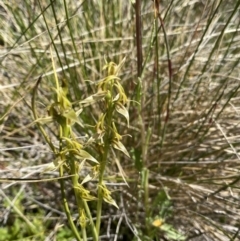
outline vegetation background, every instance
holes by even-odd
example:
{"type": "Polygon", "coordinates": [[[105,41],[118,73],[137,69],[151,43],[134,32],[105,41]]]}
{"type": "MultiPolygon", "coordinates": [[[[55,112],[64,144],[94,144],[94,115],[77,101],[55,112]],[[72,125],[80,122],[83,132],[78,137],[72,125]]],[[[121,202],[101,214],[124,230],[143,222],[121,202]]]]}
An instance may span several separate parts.
{"type": "MultiPolygon", "coordinates": [[[[43,172],[48,164],[53,161],[53,156],[33,122],[30,105],[32,90],[39,76],[43,78],[38,95],[39,110],[45,117],[47,107],[51,102],[54,81],[50,51],[50,45],[54,53],[54,59],[60,80],[66,80],[70,89],[70,97],[73,102],[84,99],[93,93],[93,83],[103,78],[102,68],[105,63],[104,59],[118,63],[126,56],[120,75],[129,100],[130,125],[129,130],[122,119],[117,120],[120,130],[126,136],[122,139],[131,157],[130,159],[119,153],[117,157],[110,156],[108,170],[109,179],[119,209],[106,205],[103,212],[101,240],[236,240],[240,240],[239,161],[239,132],[240,42],[240,0],[194,0],[183,0],[161,1],[159,7],[156,0],[130,1],[24,0],[0,0],[0,7],[0,160],[1,183],[0,196],[0,240],[74,240],[66,224],[66,219],[62,209],[61,198],[58,182],[14,182],[10,178],[41,179],[58,177],[58,172],[43,172]],[[125,173],[125,178],[129,186],[121,179],[120,171],[125,173]],[[31,226],[37,228],[32,232],[31,226]],[[137,7],[141,1],[141,8],[137,7]],[[115,159],[119,160],[118,166],[115,159]]],[[[101,106],[95,106],[81,117],[81,122],[94,125],[101,106]]],[[[91,136],[91,128],[76,128],[80,138],[86,135],[91,136]]],[[[69,186],[69,200],[75,209],[71,187],[69,186]]],[[[48,130],[55,141],[54,128],[50,126],[48,130]]],[[[93,211],[95,207],[94,201],[92,207],[93,211]]]]}

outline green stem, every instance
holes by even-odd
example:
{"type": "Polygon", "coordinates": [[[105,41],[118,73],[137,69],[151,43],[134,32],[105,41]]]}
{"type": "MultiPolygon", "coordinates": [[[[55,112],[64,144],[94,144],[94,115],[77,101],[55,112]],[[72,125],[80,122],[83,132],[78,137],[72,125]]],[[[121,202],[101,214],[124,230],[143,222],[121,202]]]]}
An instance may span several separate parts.
{"type": "Polygon", "coordinates": [[[98,241],[98,234],[92,218],[92,216],[88,205],[86,201],[83,200],[83,202],[84,208],[86,212],[90,222],[90,225],[92,230],[93,238],[94,241],[98,241]]]}
{"type": "MultiPolygon", "coordinates": [[[[106,140],[107,143],[106,144],[104,148],[104,151],[102,159],[100,165],[99,185],[100,187],[103,183],[104,173],[107,160],[107,158],[109,150],[109,140],[106,140]]],[[[98,235],[100,231],[101,216],[102,210],[103,195],[102,192],[102,188],[98,187],[98,195],[97,212],[96,228],[98,235]]]]}
{"type": "MultiPolygon", "coordinates": [[[[93,222],[92,216],[87,203],[86,201],[79,198],[79,193],[78,195],[77,189],[79,182],[78,184],[78,179],[79,177],[77,171],[76,164],[72,158],[70,161],[71,175],[73,175],[72,178],[72,183],[74,190],[74,192],[78,208],[78,210],[82,210],[80,209],[84,208],[90,221],[90,225],[92,230],[93,238],[94,241],[98,241],[98,237],[97,232],[95,226],[93,222]]],[[[86,232],[85,228],[82,228],[82,230],[83,240],[87,240],[86,232]]],[[[79,216],[81,215],[79,211],[79,216]]]]}
{"type": "MultiPolygon", "coordinates": [[[[111,127],[112,117],[114,109],[112,102],[113,101],[109,101],[107,105],[108,105],[108,108],[106,118],[106,132],[104,140],[104,148],[102,157],[100,163],[100,167],[99,180],[98,185],[101,186],[102,186],[103,182],[105,169],[108,155],[109,150],[112,131],[111,127]]],[[[100,229],[101,217],[102,209],[103,195],[102,191],[103,192],[102,188],[98,187],[98,195],[97,212],[96,229],[99,236],[100,234],[100,229]]],[[[112,92],[112,87],[111,90],[112,92]]]]}
{"type": "MultiPolygon", "coordinates": [[[[81,239],[76,227],[73,221],[69,208],[68,203],[65,192],[64,181],[63,179],[60,179],[61,192],[63,203],[64,209],[67,216],[68,222],[72,231],[74,235],[77,240],[78,241],[82,241],[82,239],[81,239]]],[[[59,169],[59,176],[62,177],[63,175],[63,169],[62,165],[59,169]]]]}
{"type": "Polygon", "coordinates": [[[87,236],[85,227],[82,227],[82,231],[83,241],[87,241],[87,236]]]}
{"type": "MultiPolygon", "coordinates": [[[[74,223],[72,219],[68,205],[67,199],[65,193],[65,187],[64,182],[61,178],[60,180],[61,184],[61,189],[63,202],[68,221],[71,229],[75,236],[77,240],[77,241],[81,241],[82,240],[74,223]]],[[[81,207],[79,201],[77,194],[76,188],[74,188],[78,186],[78,174],[76,169],[76,165],[73,158],[70,158],[69,163],[70,161],[70,168],[72,177],[71,178],[77,203],[78,209],[81,207]]],[[[62,152],[63,148],[63,137],[69,137],[70,133],[69,129],[67,125],[67,118],[66,120],[66,124],[65,122],[63,126],[60,125],[59,128],[59,139],[60,153],[62,152]]],[[[60,173],[59,171],[60,176],[63,176],[63,168],[61,165],[60,169],[60,173]]]]}
{"type": "MultiPolygon", "coordinates": [[[[142,172],[142,178],[144,193],[144,198],[145,210],[146,220],[148,220],[150,216],[149,207],[149,170],[146,168],[144,168],[142,172]]],[[[150,223],[146,222],[146,227],[148,235],[150,233],[150,229],[149,224],[150,223]]]]}

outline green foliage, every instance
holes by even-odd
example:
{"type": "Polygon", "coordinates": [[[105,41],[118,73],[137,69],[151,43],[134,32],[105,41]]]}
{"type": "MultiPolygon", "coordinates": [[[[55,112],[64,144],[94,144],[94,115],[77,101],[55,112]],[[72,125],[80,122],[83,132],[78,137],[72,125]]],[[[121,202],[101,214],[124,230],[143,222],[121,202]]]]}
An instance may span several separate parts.
{"type": "Polygon", "coordinates": [[[72,233],[71,229],[70,229],[67,227],[61,227],[57,233],[57,237],[56,235],[57,240],[70,240],[72,237],[72,233]]]}
{"type": "Polygon", "coordinates": [[[47,233],[47,224],[43,222],[42,218],[42,214],[37,215],[33,216],[28,214],[26,218],[28,218],[32,220],[32,224],[37,228],[34,230],[30,228],[29,227],[26,222],[24,222],[21,218],[17,217],[13,217],[13,220],[14,219],[12,224],[5,227],[1,227],[0,230],[0,240],[3,241],[23,240],[26,241],[34,240],[39,241],[43,240],[45,236],[47,233]]]}
{"type": "MultiPolygon", "coordinates": [[[[20,218],[15,218],[15,219],[12,225],[9,225],[5,227],[1,227],[0,230],[0,241],[15,241],[19,240],[24,241],[42,241],[49,233],[48,226],[42,219],[42,215],[38,215],[34,217],[32,216],[28,216],[28,218],[33,218],[33,223],[38,229],[33,232],[29,228],[20,218]]],[[[68,240],[72,238],[72,231],[67,227],[66,226],[59,228],[59,229],[56,234],[57,241],[58,240],[68,240]]]]}
{"type": "Polygon", "coordinates": [[[81,106],[80,110],[75,111],[70,100],[68,98],[68,94],[67,81],[64,81],[61,87],[58,79],[54,62],[52,58],[56,87],[57,88],[53,88],[54,96],[54,102],[48,106],[48,116],[39,118],[36,107],[37,90],[40,84],[41,78],[36,82],[32,97],[32,109],[34,120],[42,134],[55,156],[55,160],[47,168],[48,172],[51,168],[59,171],[59,176],[62,178],[65,173],[71,177],[78,211],[78,217],[81,228],[81,232],[77,228],[74,223],[70,213],[68,201],[65,194],[66,190],[64,180],[60,179],[62,196],[63,203],[70,227],[77,240],[87,240],[86,226],[90,226],[94,240],[98,240],[100,233],[100,229],[102,210],[102,200],[118,208],[118,206],[112,197],[111,192],[105,184],[105,171],[110,150],[116,149],[122,151],[125,155],[130,156],[121,141],[122,137],[118,132],[114,119],[117,112],[125,118],[129,127],[129,116],[128,111],[125,107],[128,101],[125,91],[120,83],[121,79],[118,76],[119,72],[124,60],[118,65],[112,62],[107,62],[103,69],[107,71],[107,76],[96,83],[96,93],[82,101],[77,101],[82,105],[87,106],[101,101],[103,105],[102,111],[96,119],[98,120],[95,126],[95,131],[91,137],[84,142],[79,142],[76,138],[73,129],[74,123],[81,123],[80,125],[84,128],[84,123],[78,121],[78,115],[84,111],[81,106]],[[45,130],[45,126],[48,124],[47,120],[56,124],[58,128],[58,138],[59,146],[56,148],[52,142],[50,137],[45,130]],[[93,196],[90,191],[82,185],[95,179],[98,182],[97,187],[97,197],[93,196]],[[96,224],[94,224],[92,215],[87,202],[97,200],[97,211],[96,224]],[[80,178],[79,173],[85,167],[89,161],[93,175],[87,175],[80,178]],[[96,158],[86,151],[87,148],[97,149],[99,153],[95,153],[96,158]],[[80,237],[80,232],[83,238],[80,237]]]}
{"type": "Polygon", "coordinates": [[[173,206],[169,196],[167,194],[165,190],[159,192],[155,199],[153,203],[153,210],[158,210],[159,214],[158,215],[153,218],[155,219],[150,218],[151,224],[157,229],[163,232],[167,239],[177,241],[186,240],[186,236],[182,234],[171,225],[167,223],[168,218],[171,218],[173,206]]]}

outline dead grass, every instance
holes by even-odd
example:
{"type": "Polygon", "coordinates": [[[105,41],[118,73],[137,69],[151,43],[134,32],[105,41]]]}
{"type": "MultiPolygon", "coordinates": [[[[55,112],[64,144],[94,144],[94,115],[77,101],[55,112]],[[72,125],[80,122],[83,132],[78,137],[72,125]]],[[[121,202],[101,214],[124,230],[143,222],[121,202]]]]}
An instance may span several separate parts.
{"type": "MultiPolygon", "coordinates": [[[[117,198],[120,204],[120,211],[109,209],[110,215],[105,217],[106,225],[110,223],[111,228],[103,234],[107,240],[124,240],[124,234],[132,233],[127,239],[132,241],[134,235],[143,240],[147,240],[145,227],[147,218],[144,201],[145,193],[142,183],[141,167],[149,169],[149,204],[151,208],[151,219],[158,215],[161,204],[154,205],[157,195],[164,190],[171,199],[171,214],[164,220],[186,235],[188,240],[238,240],[240,214],[239,205],[239,106],[239,47],[240,1],[179,1],[161,4],[160,12],[165,24],[169,44],[173,75],[171,86],[171,95],[169,95],[169,77],[167,56],[163,34],[160,29],[156,39],[151,44],[151,33],[154,21],[152,1],[142,2],[143,48],[144,61],[149,56],[142,78],[143,84],[142,95],[143,101],[140,123],[138,113],[138,104],[132,103],[130,107],[130,131],[126,130],[133,138],[125,138],[125,144],[132,156],[130,160],[120,156],[121,164],[128,177],[129,188],[115,186],[117,198]],[[170,103],[170,112],[166,122],[168,100],[170,103]],[[149,132],[149,142],[146,141],[149,132]],[[117,234],[117,227],[121,227],[117,234]]],[[[2,118],[0,124],[1,135],[0,144],[0,164],[1,178],[38,178],[45,164],[52,161],[52,156],[32,122],[30,107],[31,90],[39,75],[43,75],[43,82],[39,95],[39,105],[44,116],[51,97],[49,90],[53,79],[49,48],[53,40],[58,54],[54,56],[57,63],[59,77],[67,79],[70,83],[72,101],[82,99],[92,93],[92,85],[84,80],[100,80],[105,54],[108,59],[118,62],[126,55],[127,59],[122,74],[123,84],[132,100],[136,100],[137,74],[134,10],[129,1],[112,1],[102,5],[95,1],[88,2],[67,1],[71,26],[67,22],[62,1],[55,1],[54,5],[58,14],[56,23],[52,10],[47,1],[41,3],[42,11],[36,0],[18,4],[10,1],[0,0],[0,64],[0,111],[2,118]],[[44,13],[49,28],[48,32],[41,12],[46,8],[44,13]]],[[[29,206],[36,200],[39,209],[47,210],[45,206],[39,204],[47,203],[51,214],[61,211],[60,204],[51,201],[57,188],[57,184],[38,184],[36,191],[32,184],[23,185],[25,198],[29,206]]],[[[1,221],[4,226],[9,214],[5,212],[6,207],[11,210],[10,204],[1,205],[1,221]]],[[[15,197],[9,184],[3,183],[1,188],[11,200],[15,197]]],[[[88,115],[81,117],[93,125],[92,117],[97,110],[92,109],[88,115]]],[[[152,235],[158,240],[163,240],[165,233],[156,229],[152,235]]],[[[91,130],[79,130],[79,136],[91,134],[91,130]]],[[[108,172],[113,175],[117,169],[113,168],[108,172]]],[[[56,176],[53,172],[45,176],[56,176]]],[[[126,129],[119,119],[119,125],[126,129]]],[[[62,218],[57,217],[60,222],[64,222],[62,218]]],[[[16,190],[22,185],[18,184],[16,190]]]]}

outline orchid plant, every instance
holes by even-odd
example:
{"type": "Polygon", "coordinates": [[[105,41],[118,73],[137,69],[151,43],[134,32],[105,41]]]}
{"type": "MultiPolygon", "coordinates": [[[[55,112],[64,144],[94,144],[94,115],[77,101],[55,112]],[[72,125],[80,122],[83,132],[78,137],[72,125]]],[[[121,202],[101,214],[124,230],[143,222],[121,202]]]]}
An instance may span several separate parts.
{"type": "Polygon", "coordinates": [[[75,102],[79,104],[79,108],[76,112],[71,102],[68,97],[68,88],[67,81],[63,81],[62,85],[60,86],[54,63],[52,56],[55,83],[56,87],[52,89],[54,96],[54,101],[47,107],[47,114],[44,118],[38,116],[36,105],[37,90],[41,81],[41,77],[37,82],[33,90],[32,103],[32,109],[34,120],[55,157],[53,163],[49,164],[47,170],[58,170],[64,209],[68,219],[69,224],[77,240],[87,240],[89,235],[85,229],[89,226],[92,231],[92,237],[94,241],[99,240],[103,201],[118,208],[118,206],[105,182],[105,174],[110,150],[118,149],[129,157],[128,152],[122,142],[122,136],[118,131],[115,121],[117,115],[122,115],[126,120],[128,126],[129,124],[129,114],[126,107],[128,99],[122,86],[119,74],[121,68],[124,62],[124,58],[119,65],[112,62],[107,62],[103,68],[106,72],[106,77],[95,83],[97,92],[83,100],[75,102]],[[84,124],[80,119],[80,114],[86,110],[88,106],[101,102],[101,112],[97,118],[92,135],[84,141],[78,139],[73,127],[77,124],[84,128],[84,124]],[[81,229],[79,231],[73,220],[66,195],[66,188],[65,177],[67,176],[71,178],[72,185],[78,210],[78,219],[81,229]],[[45,130],[45,126],[50,122],[54,122],[57,127],[58,145],[53,144],[50,137],[45,130]],[[96,219],[95,223],[89,207],[88,201],[97,201],[96,219]],[[86,188],[84,184],[93,180],[97,182],[97,190],[96,194],[86,188]],[[86,165],[90,166],[92,174],[87,174],[83,177],[79,174],[86,165]],[[97,151],[96,158],[86,150],[92,147],[97,151]]]}

